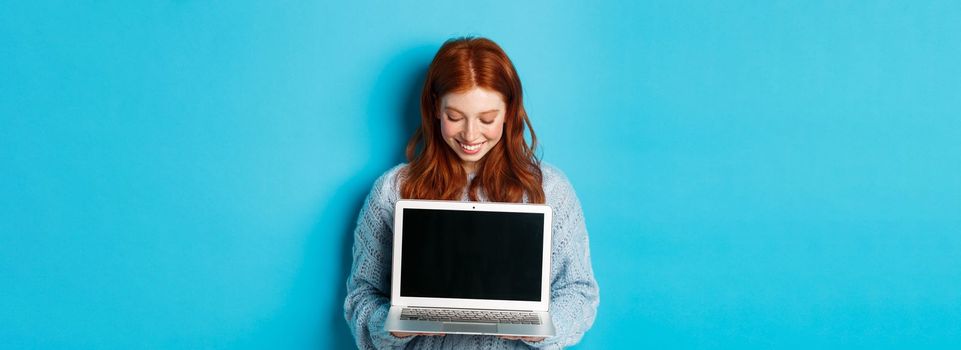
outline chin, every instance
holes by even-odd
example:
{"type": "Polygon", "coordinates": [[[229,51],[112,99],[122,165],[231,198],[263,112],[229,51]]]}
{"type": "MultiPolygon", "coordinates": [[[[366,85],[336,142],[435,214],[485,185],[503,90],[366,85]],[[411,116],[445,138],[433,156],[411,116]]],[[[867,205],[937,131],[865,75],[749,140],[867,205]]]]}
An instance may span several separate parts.
{"type": "Polygon", "coordinates": [[[483,157],[483,155],[477,155],[465,156],[461,155],[459,158],[463,161],[473,162],[477,162],[481,160],[483,157]]]}

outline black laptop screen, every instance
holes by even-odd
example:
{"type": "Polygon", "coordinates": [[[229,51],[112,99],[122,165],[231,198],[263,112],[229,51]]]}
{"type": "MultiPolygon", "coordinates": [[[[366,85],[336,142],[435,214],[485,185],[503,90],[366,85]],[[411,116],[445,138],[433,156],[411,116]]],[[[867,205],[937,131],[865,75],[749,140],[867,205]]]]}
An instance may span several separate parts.
{"type": "Polygon", "coordinates": [[[544,226],[544,213],[510,213],[406,208],[403,212],[403,240],[401,270],[401,296],[412,297],[487,299],[525,301],[539,301],[541,292],[542,253],[544,226]]]}

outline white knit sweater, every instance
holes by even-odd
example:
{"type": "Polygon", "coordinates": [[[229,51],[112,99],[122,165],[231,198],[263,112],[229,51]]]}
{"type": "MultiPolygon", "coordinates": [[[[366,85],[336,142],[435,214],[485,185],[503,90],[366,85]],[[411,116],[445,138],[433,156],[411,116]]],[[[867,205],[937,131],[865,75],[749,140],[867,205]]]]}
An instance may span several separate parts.
{"type": "Polygon", "coordinates": [[[550,310],[556,330],[555,336],[534,343],[503,339],[493,336],[474,336],[464,335],[393,337],[383,327],[390,306],[389,302],[394,205],[399,198],[402,169],[407,166],[401,163],[382,175],[374,184],[360,212],[354,236],[353,264],[347,283],[347,294],[344,307],[346,320],[359,348],[366,349],[403,348],[422,349],[515,349],[538,348],[553,349],[576,344],[593,323],[599,301],[598,287],[592,271],[587,232],[582,210],[573,188],[563,173],[551,165],[542,164],[543,184],[547,203],[553,210],[551,270],[551,291],[550,310]]]}

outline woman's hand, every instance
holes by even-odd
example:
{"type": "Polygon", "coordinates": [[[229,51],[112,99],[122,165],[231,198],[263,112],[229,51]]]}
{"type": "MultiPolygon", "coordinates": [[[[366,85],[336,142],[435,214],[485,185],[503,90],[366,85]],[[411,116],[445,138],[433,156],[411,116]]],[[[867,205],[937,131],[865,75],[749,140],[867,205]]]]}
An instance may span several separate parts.
{"type": "Polygon", "coordinates": [[[391,335],[398,338],[404,338],[412,336],[444,336],[444,334],[438,333],[420,333],[398,332],[390,332],[391,335]]]}
{"type": "Polygon", "coordinates": [[[533,337],[511,336],[499,336],[500,338],[508,340],[521,340],[529,342],[539,342],[545,339],[544,337],[533,337]]]}

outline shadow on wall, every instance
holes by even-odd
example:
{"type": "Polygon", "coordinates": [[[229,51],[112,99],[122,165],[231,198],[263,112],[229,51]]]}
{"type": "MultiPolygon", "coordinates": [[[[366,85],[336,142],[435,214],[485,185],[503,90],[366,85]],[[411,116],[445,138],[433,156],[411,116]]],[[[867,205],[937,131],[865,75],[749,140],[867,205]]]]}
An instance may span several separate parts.
{"type": "MultiPolygon", "coordinates": [[[[374,181],[393,166],[406,161],[404,151],[408,140],[420,123],[420,95],[428,66],[438,45],[419,45],[403,52],[390,61],[381,71],[373,87],[367,110],[367,119],[369,134],[367,138],[371,143],[367,162],[361,171],[340,186],[329,199],[322,214],[311,235],[315,239],[320,239],[324,230],[335,234],[322,238],[339,237],[340,256],[334,263],[336,267],[336,284],[331,288],[338,288],[328,305],[330,310],[337,310],[330,317],[331,329],[320,333],[329,335],[327,349],[345,349],[354,347],[355,342],[344,319],[343,305],[346,294],[346,280],[352,265],[353,234],[358,214],[374,181]]],[[[385,290],[385,296],[389,296],[389,290],[385,290]]]]}

